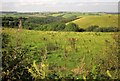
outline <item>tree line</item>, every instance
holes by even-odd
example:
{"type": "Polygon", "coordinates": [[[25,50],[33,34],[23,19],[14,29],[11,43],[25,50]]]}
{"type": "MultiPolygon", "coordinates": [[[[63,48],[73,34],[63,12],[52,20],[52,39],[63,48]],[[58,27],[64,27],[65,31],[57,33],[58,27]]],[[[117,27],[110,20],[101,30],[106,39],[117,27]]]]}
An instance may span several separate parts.
{"type": "MultiPolygon", "coordinates": [[[[56,17],[49,16],[47,17],[36,17],[22,18],[22,24],[24,29],[34,30],[49,31],[67,31],[82,32],[118,32],[120,29],[116,27],[100,27],[96,25],[90,26],[85,29],[84,29],[80,27],[76,24],[74,23],[70,23],[66,24],[66,23],[76,19],[76,17],[66,18],[64,18],[60,16],[56,17]]],[[[13,17],[2,17],[2,26],[5,27],[14,28],[18,28],[19,23],[19,19],[21,18],[13,17]]]]}

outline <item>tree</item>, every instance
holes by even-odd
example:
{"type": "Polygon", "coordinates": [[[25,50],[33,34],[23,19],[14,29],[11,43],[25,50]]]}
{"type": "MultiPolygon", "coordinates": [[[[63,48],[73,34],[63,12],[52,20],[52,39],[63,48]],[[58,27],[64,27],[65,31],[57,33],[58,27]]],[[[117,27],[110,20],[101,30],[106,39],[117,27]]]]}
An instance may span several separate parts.
{"type": "Polygon", "coordinates": [[[56,23],[51,23],[50,26],[53,32],[54,31],[60,31],[64,30],[65,26],[66,26],[65,23],[59,22],[54,22],[56,23]]]}
{"type": "Polygon", "coordinates": [[[66,31],[79,31],[79,29],[78,25],[77,25],[74,23],[70,23],[66,25],[65,30],[66,31]]]}
{"type": "Polygon", "coordinates": [[[60,31],[64,30],[65,26],[66,26],[65,23],[58,23],[58,26],[56,27],[56,31],[60,31]]]}

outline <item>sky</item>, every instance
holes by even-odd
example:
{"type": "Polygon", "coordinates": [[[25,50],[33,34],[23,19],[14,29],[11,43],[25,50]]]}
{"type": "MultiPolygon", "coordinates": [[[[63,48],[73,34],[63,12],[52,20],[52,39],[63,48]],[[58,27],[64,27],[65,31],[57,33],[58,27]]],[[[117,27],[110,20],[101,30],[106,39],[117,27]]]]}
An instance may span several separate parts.
{"type": "Polygon", "coordinates": [[[119,0],[2,0],[1,3],[2,7],[1,5],[0,11],[11,11],[26,12],[46,12],[50,11],[51,12],[66,11],[82,12],[118,12],[118,4],[119,0]]]}

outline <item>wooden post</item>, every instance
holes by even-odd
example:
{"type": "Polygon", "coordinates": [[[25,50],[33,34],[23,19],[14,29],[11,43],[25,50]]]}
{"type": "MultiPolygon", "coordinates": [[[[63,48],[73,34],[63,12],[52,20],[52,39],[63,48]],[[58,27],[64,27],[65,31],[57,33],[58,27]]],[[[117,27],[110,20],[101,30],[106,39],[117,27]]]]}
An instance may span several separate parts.
{"type": "Polygon", "coordinates": [[[22,29],[22,20],[20,18],[19,23],[19,29],[22,29]]]}
{"type": "Polygon", "coordinates": [[[19,18],[18,30],[16,32],[16,38],[17,46],[18,48],[21,44],[21,35],[22,31],[21,33],[22,27],[22,17],[19,18]]]}
{"type": "Polygon", "coordinates": [[[22,28],[22,18],[19,18],[19,26],[18,30],[19,32],[22,28]]]}

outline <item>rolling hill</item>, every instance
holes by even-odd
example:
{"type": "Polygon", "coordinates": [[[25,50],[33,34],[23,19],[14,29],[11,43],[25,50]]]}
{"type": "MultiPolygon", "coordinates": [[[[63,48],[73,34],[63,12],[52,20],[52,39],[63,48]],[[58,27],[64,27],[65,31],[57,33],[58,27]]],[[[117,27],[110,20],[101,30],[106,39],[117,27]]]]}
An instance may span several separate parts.
{"type": "Polygon", "coordinates": [[[118,16],[117,15],[113,15],[109,14],[109,16],[107,13],[106,15],[96,16],[88,16],[80,17],[79,19],[72,21],[74,23],[78,25],[80,26],[78,27],[85,28],[86,28],[92,25],[97,25],[101,27],[118,27],[118,16]]]}

